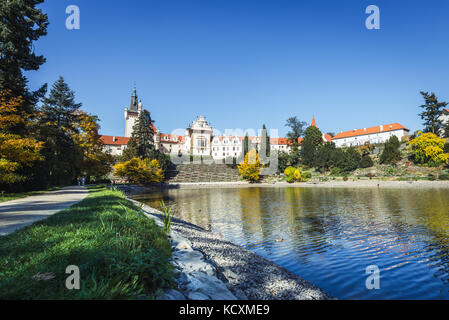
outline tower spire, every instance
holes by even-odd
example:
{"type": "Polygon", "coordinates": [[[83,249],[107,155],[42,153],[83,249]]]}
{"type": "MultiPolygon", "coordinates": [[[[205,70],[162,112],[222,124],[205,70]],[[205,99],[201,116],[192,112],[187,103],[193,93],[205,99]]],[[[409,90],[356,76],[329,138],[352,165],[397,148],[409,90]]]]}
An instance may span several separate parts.
{"type": "Polygon", "coordinates": [[[311,126],[317,127],[315,119],[315,118],[313,115],[311,126]]]}
{"type": "Polygon", "coordinates": [[[138,110],[138,100],[136,88],[136,85],[134,84],[133,92],[131,98],[129,110],[132,111],[137,112],[138,110]]]}

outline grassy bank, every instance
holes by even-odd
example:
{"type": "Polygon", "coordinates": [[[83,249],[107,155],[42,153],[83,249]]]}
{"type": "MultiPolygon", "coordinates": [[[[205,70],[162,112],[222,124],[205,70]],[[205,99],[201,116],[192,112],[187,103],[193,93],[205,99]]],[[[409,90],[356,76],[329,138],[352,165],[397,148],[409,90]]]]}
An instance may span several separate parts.
{"type": "Polygon", "coordinates": [[[170,264],[171,250],[167,237],[153,221],[147,218],[119,192],[102,187],[91,187],[89,196],[80,203],[49,218],[5,237],[0,237],[0,299],[120,299],[153,298],[162,288],[172,286],[173,270],[170,264]],[[68,275],[65,271],[68,265],[76,265],[80,268],[81,290],[68,290],[65,285],[68,275]]]}
{"type": "Polygon", "coordinates": [[[24,198],[30,196],[36,195],[43,194],[47,192],[56,190],[61,189],[58,187],[54,187],[46,190],[36,191],[25,192],[19,193],[0,193],[0,203],[16,199],[24,198]]]}

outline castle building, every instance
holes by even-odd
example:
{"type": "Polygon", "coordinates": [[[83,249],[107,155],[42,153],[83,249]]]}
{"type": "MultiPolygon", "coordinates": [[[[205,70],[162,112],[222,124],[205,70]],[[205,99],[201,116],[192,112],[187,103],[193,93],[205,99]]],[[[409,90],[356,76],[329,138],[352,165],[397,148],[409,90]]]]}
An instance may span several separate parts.
{"type": "Polygon", "coordinates": [[[350,131],[341,132],[332,138],[332,141],[339,147],[359,146],[368,143],[375,144],[384,143],[393,136],[397,136],[400,142],[403,136],[409,135],[409,130],[397,122],[392,124],[382,125],[374,127],[359,129],[354,129],[350,131]]]}
{"type": "MultiPolygon", "coordinates": [[[[226,135],[214,136],[213,129],[204,116],[200,115],[196,120],[192,122],[186,130],[184,136],[162,133],[153,125],[155,148],[162,151],[163,153],[178,156],[187,155],[211,157],[215,160],[220,160],[230,158],[238,158],[242,157],[245,137],[241,136],[230,136],[226,135]]],[[[345,147],[362,145],[367,142],[374,144],[386,142],[392,135],[396,135],[400,139],[409,133],[410,130],[397,123],[368,128],[358,129],[339,133],[334,137],[324,133],[322,137],[324,142],[331,141],[335,143],[337,147],[345,147]]],[[[136,88],[134,88],[131,97],[129,106],[124,109],[125,129],[125,137],[113,136],[101,136],[106,151],[117,156],[121,155],[127,144],[132,134],[133,127],[140,114],[143,110],[142,102],[138,100],[136,88]]],[[[287,138],[270,138],[270,149],[291,153],[291,144],[287,138]]],[[[253,147],[259,150],[263,138],[259,136],[249,136],[249,141],[253,147]]],[[[449,121],[449,110],[445,110],[445,112],[442,116],[444,121],[449,121]]],[[[312,118],[311,126],[317,127],[315,117],[312,118]]],[[[303,139],[299,138],[298,142],[300,145],[303,139]]]]}
{"type": "Polygon", "coordinates": [[[132,133],[133,127],[139,115],[142,111],[142,102],[138,100],[136,88],[134,88],[132,94],[130,103],[129,108],[125,108],[124,112],[125,122],[125,137],[126,137],[130,138],[132,133]]]}

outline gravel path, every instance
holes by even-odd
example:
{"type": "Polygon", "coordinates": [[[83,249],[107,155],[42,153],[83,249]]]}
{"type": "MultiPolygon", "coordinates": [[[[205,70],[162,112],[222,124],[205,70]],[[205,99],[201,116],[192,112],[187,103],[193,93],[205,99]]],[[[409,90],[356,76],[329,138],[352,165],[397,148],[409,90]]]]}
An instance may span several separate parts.
{"type": "Polygon", "coordinates": [[[219,273],[220,279],[229,281],[229,288],[238,298],[241,292],[251,300],[288,300],[331,299],[329,295],[309,282],[270,261],[252,252],[230,242],[222,240],[217,234],[207,231],[199,227],[178,219],[174,219],[172,228],[191,241],[193,247],[203,252],[206,257],[215,265],[219,273]]]}

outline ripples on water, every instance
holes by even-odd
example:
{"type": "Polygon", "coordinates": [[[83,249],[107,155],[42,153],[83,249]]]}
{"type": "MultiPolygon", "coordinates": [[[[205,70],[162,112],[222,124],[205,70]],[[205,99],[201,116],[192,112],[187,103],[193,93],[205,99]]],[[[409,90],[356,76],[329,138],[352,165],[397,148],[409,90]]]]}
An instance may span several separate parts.
{"type": "Polygon", "coordinates": [[[241,245],[277,263],[308,280],[340,299],[449,299],[449,260],[448,256],[449,210],[449,190],[441,189],[355,189],[297,188],[225,188],[221,189],[169,190],[148,195],[144,201],[157,208],[162,198],[173,209],[176,216],[204,227],[210,226],[225,239],[241,245]],[[381,277],[379,290],[367,290],[365,285],[366,277],[365,270],[368,265],[378,265],[381,277]]]}

